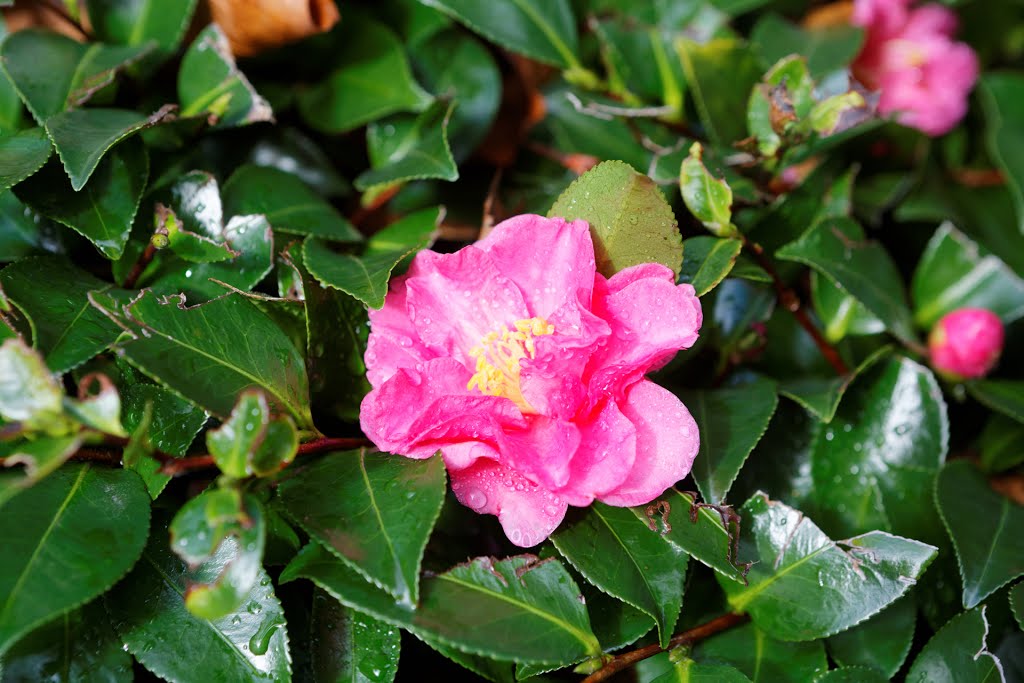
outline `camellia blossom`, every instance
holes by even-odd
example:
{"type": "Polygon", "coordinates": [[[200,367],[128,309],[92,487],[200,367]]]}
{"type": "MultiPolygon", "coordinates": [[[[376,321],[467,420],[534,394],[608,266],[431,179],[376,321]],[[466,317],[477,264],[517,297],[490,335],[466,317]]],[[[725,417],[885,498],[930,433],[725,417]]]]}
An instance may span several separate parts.
{"type": "Polygon", "coordinates": [[[852,66],[855,76],[870,88],[880,90],[878,110],[881,114],[895,113],[901,123],[933,136],[945,134],[962,119],[967,110],[967,98],[978,77],[979,69],[977,57],[970,47],[953,39],[957,24],[956,14],[937,3],[910,8],[911,0],[855,0],[852,23],[865,28],[866,33],[864,46],[852,66]]]}
{"type": "Polygon", "coordinates": [[[1004,343],[1004,327],[1000,317],[990,310],[978,308],[962,308],[949,313],[940,319],[933,328],[929,336],[929,353],[932,366],[943,375],[958,381],[983,377],[995,366],[1001,354],[1004,343]]]}
{"type": "Polygon", "coordinates": [[[361,422],[364,432],[381,450],[421,459],[441,451],[458,501],[477,512],[497,515],[509,540],[525,548],[543,541],[562,521],[568,505],[587,506],[596,499],[616,507],[648,503],[689,472],[699,446],[698,428],[687,409],[673,394],[644,376],[696,341],[702,320],[701,306],[691,285],[676,285],[673,271],[659,263],[628,267],[608,279],[596,272],[594,248],[587,223],[524,214],[501,223],[485,238],[450,255],[425,250],[416,255],[407,274],[392,281],[383,309],[370,312],[371,332],[365,359],[372,390],[361,403],[361,422]]]}

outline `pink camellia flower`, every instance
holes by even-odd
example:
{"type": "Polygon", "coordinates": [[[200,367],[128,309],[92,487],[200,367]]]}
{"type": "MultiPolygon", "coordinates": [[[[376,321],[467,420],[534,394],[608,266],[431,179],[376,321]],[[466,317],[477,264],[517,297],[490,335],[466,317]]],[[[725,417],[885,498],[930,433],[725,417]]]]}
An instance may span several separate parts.
{"type": "Polygon", "coordinates": [[[958,381],[985,376],[995,365],[1000,357],[1004,342],[1004,328],[1001,319],[990,310],[977,308],[962,308],[947,314],[936,323],[929,336],[929,347],[931,362],[934,368],[945,376],[958,381]]]}
{"type": "Polygon", "coordinates": [[[418,252],[407,274],[392,281],[383,309],[370,312],[371,332],[365,359],[372,389],[361,405],[362,430],[381,450],[421,459],[441,450],[458,501],[478,512],[497,515],[509,540],[526,548],[542,541],[561,523],[568,505],[587,506],[595,499],[617,507],[647,503],[688,473],[699,446],[698,429],[688,410],[674,395],[644,377],[696,342],[703,315],[692,285],[676,285],[672,270],[654,263],[627,268],[607,279],[596,272],[594,245],[586,222],[522,215],[500,223],[486,238],[453,254],[418,252]]]}
{"type": "Polygon", "coordinates": [[[979,69],[976,56],[968,45],[952,40],[957,26],[956,15],[947,8],[932,4],[910,9],[910,0],[855,0],[852,22],[866,29],[865,43],[853,66],[854,73],[867,87],[880,90],[878,110],[881,114],[895,113],[902,124],[916,128],[929,135],[936,136],[949,131],[966,113],[968,96],[978,77],[979,69]]]}

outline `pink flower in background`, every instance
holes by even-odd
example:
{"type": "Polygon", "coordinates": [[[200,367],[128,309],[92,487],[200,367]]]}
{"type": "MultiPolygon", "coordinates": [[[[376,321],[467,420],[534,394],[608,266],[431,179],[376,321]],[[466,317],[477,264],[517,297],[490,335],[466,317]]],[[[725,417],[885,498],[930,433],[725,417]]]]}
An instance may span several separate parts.
{"type": "Polygon", "coordinates": [[[942,374],[954,380],[962,380],[983,377],[994,367],[1000,357],[1004,342],[1004,327],[1000,318],[990,310],[978,308],[962,308],[947,314],[936,323],[929,336],[929,352],[933,367],[942,374]]]}
{"type": "Polygon", "coordinates": [[[909,0],[855,0],[852,22],[866,29],[865,45],[853,65],[854,74],[870,88],[881,90],[878,111],[882,114],[896,113],[901,123],[933,136],[946,133],[962,119],[967,109],[967,98],[977,79],[979,70],[977,57],[968,45],[952,40],[958,23],[955,14],[947,8],[933,3],[911,9],[909,0]]]}
{"type": "Polygon", "coordinates": [[[699,446],[698,428],[684,405],[672,394],[644,377],[696,341],[703,316],[692,286],[676,284],[672,270],[654,263],[627,268],[608,279],[596,272],[593,245],[587,223],[524,214],[499,224],[488,237],[455,253],[419,252],[406,275],[393,280],[383,309],[370,312],[371,332],[365,360],[373,389],[360,406],[363,431],[381,450],[424,459],[441,449],[458,501],[478,512],[497,515],[510,541],[525,548],[541,542],[560,524],[568,505],[587,506],[595,499],[620,507],[647,503],[688,473],[699,446]]]}

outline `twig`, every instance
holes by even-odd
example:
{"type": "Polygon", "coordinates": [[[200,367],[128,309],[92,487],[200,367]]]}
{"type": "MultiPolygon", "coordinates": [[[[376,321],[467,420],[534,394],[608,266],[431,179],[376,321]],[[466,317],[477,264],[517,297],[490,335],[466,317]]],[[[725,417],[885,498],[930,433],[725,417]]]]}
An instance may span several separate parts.
{"type": "MultiPolygon", "coordinates": [[[[306,443],[300,444],[297,451],[297,456],[318,454],[330,451],[372,446],[372,442],[362,437],[352,438],[334,438],[324,437],[306,443]]],[[[190,471],[214,468],[215,464],[212,456],[208,454],[165,461],[160,472],[167,475],[176,476],[190,471]]]]}
{"type": "Polygon", "coordinates": [[[749,616],[745,614],[727,613],[710,621],[673,636],[669,643],[669,648],[661,648],[658,643],[618,655],[600,669],[583,680],[582,683],[597,683],[606,679],[618,672],[656,654],[678,647],[695,643],[721,632],[745,623],[749,620],[749,616]]]}
{"type": "Polygon", "coordinates": [[[147,266],[150,264],[156,252],[156,248],[150,240],[147,245],[143,253],[134,265],[125,280],[123,285],[125,289],[133,289],[147,266]]]}
{"type": "Polygon", "coordinates": [[[496,169],[491,181],[483,206],[483,214],[479,237],[481,239],[489,234],[495,223],[494,212],[494,205],[503,174],[503,167],[498,166],[496,169]]]}
{"type": "Polygon", "coordinates": [[[847,375],[850,370],[837,351],[825,338],[801,306],[799,298],[795,292],[785,285],[772,263],[760,245],[750,241],[745,236],[742,241],[757,263],[771,278],[780,304],[792,313],[798,322],[811,337],[822,354],[839,375],[847,375]]]}

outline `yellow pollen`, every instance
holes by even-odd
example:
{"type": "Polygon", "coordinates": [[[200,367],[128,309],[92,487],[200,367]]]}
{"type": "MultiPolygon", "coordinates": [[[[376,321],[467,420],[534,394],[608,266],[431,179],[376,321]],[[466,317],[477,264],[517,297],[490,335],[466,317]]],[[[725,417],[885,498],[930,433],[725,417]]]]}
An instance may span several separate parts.
{"type": "Polygon", "coordinates": [[[516,321],[513,330],[504,329],[488,333],[479,344],[470,350],[470,356],[476,359],[476,371],[467,385],[468,389],[478,388],[483,394],[504,397],[513,401],[523,413],[532,413],[536,412],[523,397],[520,386],[520,364],[523,358],[535,358],[535,337],[553,334],[555,327],[542,318],[535,317],[516,321]]]}

